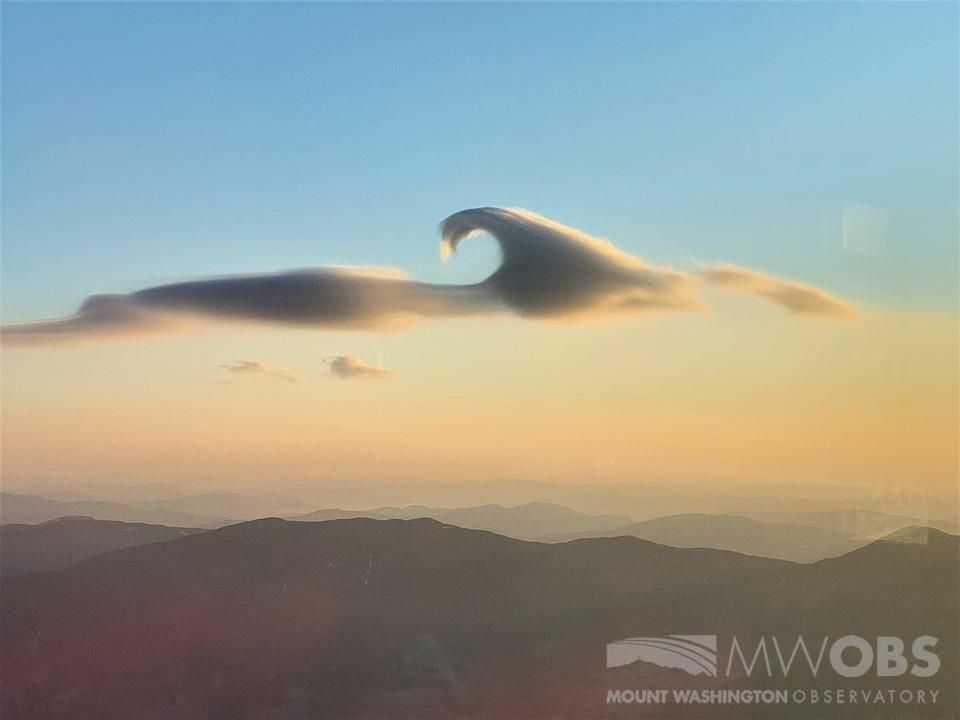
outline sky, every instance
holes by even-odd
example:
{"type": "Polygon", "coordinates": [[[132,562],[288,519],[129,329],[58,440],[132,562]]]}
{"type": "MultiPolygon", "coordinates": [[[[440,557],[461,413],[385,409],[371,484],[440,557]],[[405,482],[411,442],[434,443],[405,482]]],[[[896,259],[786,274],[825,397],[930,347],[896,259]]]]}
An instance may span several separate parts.
{"type": "Polygon", "coordinates": [[[603,239],[657,267],[687,272],[722,261],[819,288],[857,309],[852,318],[801,317],[757,298],[707,288],[704,310],[568,321],[513,316],[425,318],[407,330],[288,328],[270,324],[220,325],[203,332],[3,349],[3,475],[32,477],[109,474],[210,483],[298,477],[457,479],[514,477],[582,482],[859,482],[943,488],[957,483],[958,83],[957,7],[954,3],[579,4],[5,3],[2,10],[2,318],[8,323],[69,315],[91,294],[131,291],[184,279],[330,265],[388,266],[433,283],[478,283],[499,265],[496,242],[472,237],[445,264],[439,258],[437,224],[454,211],[481,206],[523,207],[603,239]]]}

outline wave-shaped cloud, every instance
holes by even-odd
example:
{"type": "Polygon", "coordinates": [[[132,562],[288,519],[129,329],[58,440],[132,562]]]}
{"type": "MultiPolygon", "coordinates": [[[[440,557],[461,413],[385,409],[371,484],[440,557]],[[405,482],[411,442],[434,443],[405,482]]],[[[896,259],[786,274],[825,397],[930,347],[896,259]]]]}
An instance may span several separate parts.
{"type": "Polygon", "coordinates": [[[503,260],[496,271],[482,283],[487,293],[522,315],[543,317],[662,310],[692,310],[701,307],[696,295],[696,280],[693,276],[666,268],[655,267],[617,248],[607,240],[599,239],[526,210],[493,208],[482,208],[458,212],[441,223],[441,253],[446,258],[467,237],[480,232],[488,233],[498,240],[503,260]]]}
{"type": "Polygon", "coordinates": [[[266,375],[286,382],[297,383],[302,382],[306,379],[303,374],[298,371],[288,367],[259,361],[240,360],[220,365],[232,375],[266,375]]]}
{"type": "Polygon", "coordinates": [[[326,361],[330,367],[331,373],[341,379],[373,379],[390,377],[394,376],[394,371],[388,368],[368,363],[355,354],[328,357],[326,361]]]}
{"type": "MultiPolygon", "coordinates": [[[[64,318],[4,325],[1,332],[7,344],[26,345],[87,340],[113,336],[174,332],[216,321],[240,321],[341,329],[379,329],[405,327],[423,317],[451,317],[507,311],[534,318],[563,318],[586,315],[695,310],[703,305],[697,294],[701,280],[695,275],[649,264],[608,242],[525,210],[481,207],[456,213],[441,223],[441,252],[446,258],[465,238],[482,231],[496,238],[503,258],[495,273],[477,284],[451,285],[415,281],[400,270],[389,268],[326,267],[267,274],[221,276],[163,285],[125,294],[91,295],[74,315],[64,318]]],[[[798,312],[837,316],[842,302],[816,288],[733,266],[718,266],[703,273],[708,282],[753,292],[798,312]]]]}

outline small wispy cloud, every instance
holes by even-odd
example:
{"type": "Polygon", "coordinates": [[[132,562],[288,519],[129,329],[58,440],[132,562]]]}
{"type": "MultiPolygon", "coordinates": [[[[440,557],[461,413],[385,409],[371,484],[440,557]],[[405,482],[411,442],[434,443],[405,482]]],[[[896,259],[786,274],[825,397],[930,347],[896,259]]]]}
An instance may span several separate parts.
{"type": "Polygon", "coordinates": [[[302,382],[306,379],[304,375],[298,371],[284,366],[267,363],[259,361],[241,360],[222,364],[220,367],[226,370],[232,375],[263,375],[287,382],[295,383],[302,382]]]}
{"type": "Polygon", "coordinates": [[[853,317],[857,311],[849,304],[816,287],[796,281],[788,280],[731,264],[717,264],[702,270],[702,276],[707,284],[761,296],[788,309],[791,313],[829,317],[853,317]]]}
{"type": "Polygon", "coordinates": [[[368,363],[355,354],[345,354],[347,355],[332,356],[324,360],[329,364],[331,373],[341,379],[374,379],[390,377],[394,376],[394,371],[388,368],[368,363]]]}

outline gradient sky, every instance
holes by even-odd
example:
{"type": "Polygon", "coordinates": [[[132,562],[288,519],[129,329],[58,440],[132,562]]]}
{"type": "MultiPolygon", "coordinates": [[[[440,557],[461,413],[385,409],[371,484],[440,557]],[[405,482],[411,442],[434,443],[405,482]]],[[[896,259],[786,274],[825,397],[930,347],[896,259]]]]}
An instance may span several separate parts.
{"type": "Polygon", "coordinates": [[[557,325],[506,318],[424,322],[406,334],[229,328],[202,335],[4,352],[4,474],[13,475],[125,474],[143,478],[214,479],[325,476],[441,478],[528,477],[578,481],[643,479],[845,481],[948,486],[957,481],[958,83],[955,3],[669,4],[3,4],[3,313],[5,322],[68,314],[91,292],[126,291],[186,277],[343,263],[397,266],[422,279],[445,282],[479,281],[497,265],[494,243],[473,239],[446,265],[438,260],[436,223],[455,210],[482,205],[523,206],[611,241],[652,262],[690,269],[698,262],[729,261],[823,287],[862,309],[856,320],[799,319],[749,298],[720,298],[708,313],[557,325]],[[331,378],[322,358],[346,352],[397,370],[393,380],[344,382],[331,378]],[[311,379],[299,384],[263,376],[228,379],[221,362],[257,360],[298,369],[311,379]]]}

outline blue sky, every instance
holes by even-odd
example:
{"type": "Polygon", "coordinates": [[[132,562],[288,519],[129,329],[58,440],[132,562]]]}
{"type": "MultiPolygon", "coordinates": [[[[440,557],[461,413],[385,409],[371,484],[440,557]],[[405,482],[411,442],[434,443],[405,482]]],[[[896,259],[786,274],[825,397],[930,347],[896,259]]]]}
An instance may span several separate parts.
{"type": "Polygon", "coordinates": [[[467,243],[457,261],[444,265],[438,260],[436,223],[455,210],[478,205],[524,206],[599,235],[658,264],[723,259],[814,283],[860,301],[894,307],[955,309],[957,298],[957,8],[955,4],[415,4],[3,4],[3,295],[6,320],[64,314],[92,292],[121,291],[187,276],[338,263],[392,265],[425,279],[456,282],[483,277],[496,263],[493,244],[467,243]],[[888,251],[880,258],[843,251],[840,235],[841,210],[850,201],[886,210],[888,251]]]}

